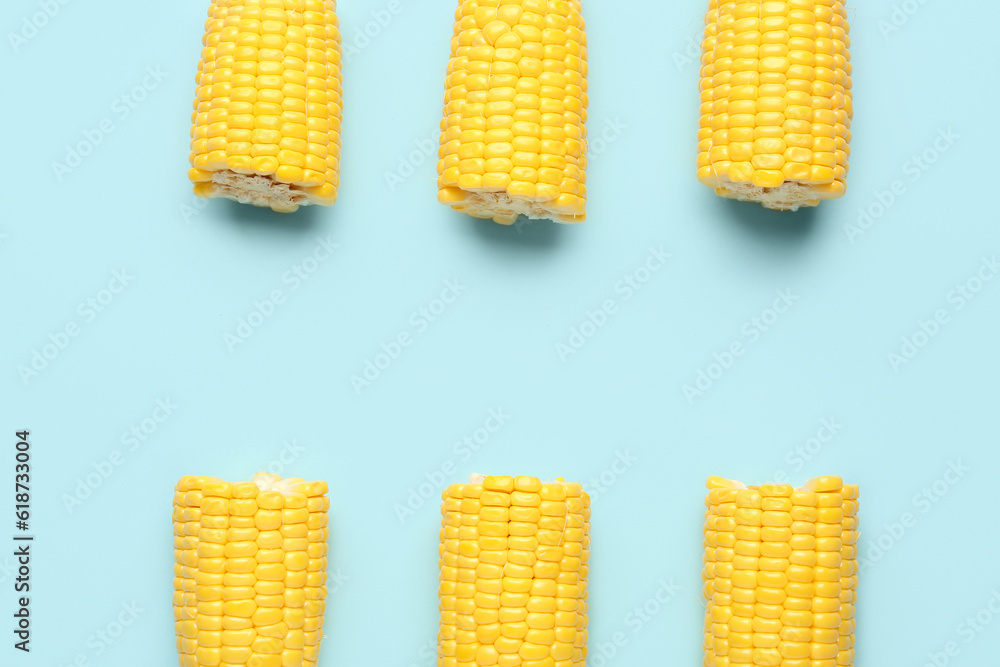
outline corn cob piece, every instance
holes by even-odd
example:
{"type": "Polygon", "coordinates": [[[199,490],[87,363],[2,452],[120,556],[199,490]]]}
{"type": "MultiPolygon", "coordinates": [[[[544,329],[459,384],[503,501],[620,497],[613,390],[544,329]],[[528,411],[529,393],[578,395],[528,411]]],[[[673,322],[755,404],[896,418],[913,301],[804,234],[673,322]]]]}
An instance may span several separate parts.
{"type": "Polygon", "coordinates": [[[505,667],[584,667],[587,653],[587,591],[589,550],[590,500],[580,485],[566,482],[542,483],[535,477],[473,476],[468,484],[453,484],[443,494],[440,558],[440,629],[438,647],[438,667],[499,665],[505,667]]]}
{"type": "Polygon", "coordinates": [[[760,203],[767,208],[793,210],[844,195],[847,172],[852,111],[848,25],[842,0],[710,0],[702,49],[700,128],[698,134],[698,179],[721,196],[760,203]]]}
{"type": "Polygon", "coordinates": [[[223,197],[288,213],[305,204],[333,205],[339,184],[341,110],[341,42],[334,0],[212,0],[197,77],[197,94],[194,105],[189,177],[196,195],[207,198],[223,197]]]}
{"type": "Polygon", "coordinates": [[[173,603],[180,667],[315,667],[320,647],[325,606],[329,499],[325,482],[309,482],[260,473],[251,482],[229,483],[210,477],[183,476],[175,488],[173,513],[175,554],[173,603]]]}
{"type": "Polygon", "coordinates": [[[438,168],[438,201],[459,211],[509,225],[520,215],[563,222],[579,222],[585,219],[585,200],[587,76],[585,27],[579,0],[459,0],[447,71],[444,117],[442,121],[438,168]]]}
{"type": "Polygon", "coordinates": [[[854,660],[854,612],[857,586],[858,486],[844,484],[839,476],[816,477],[797,490],[788,485],[768,484],[755,487],[716,477],[709,478],[704,539],[704,595],[707,602],[704,639],[705,667],[771,666],[776,667],[850,667],[854,660]]]}

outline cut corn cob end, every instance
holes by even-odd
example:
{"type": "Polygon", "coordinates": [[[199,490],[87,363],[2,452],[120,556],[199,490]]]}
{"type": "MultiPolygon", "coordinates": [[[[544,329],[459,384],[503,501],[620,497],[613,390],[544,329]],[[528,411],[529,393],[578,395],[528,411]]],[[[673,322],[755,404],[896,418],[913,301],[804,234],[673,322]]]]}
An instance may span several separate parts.
{"type": "Polygon", "coordinates": [[[322,638],[325,607],[329,500],[326,482],[310,482],[297,478],[284,479],[262,472],[248,482],[228,483],[213,477],[184,476],[175,487],[173,510],[175,564],[173,604],[180,667],[242,666],[247,667],[315,667],[322,638]]]}
{"type": "Polygon", "coordinates": [[[499,190],[467,190],[457,187],[444,186],[439,189],[438,198],[439,202],[450,206],[455,210],[478,218],[491,219],[502,225],[511,225],[522,215],[531,219],[546,219],[561,223],[571,223],[585,221],[584,200],[572,195],[565,196],[561,194],[554,199],[541,199],[512,195],[509,191],[499,190]]]}
{"type": "Polygon", "coordinates": [[[438,164],[438,200],[463,213],[509,225],[521,215],[564,223],[582,222],[585,218],[586,184],[587,45],[580,0],[510,0],[486,2],[479,0],[458,0],[447,75],[438,164]]]}
{"type": "Polygon", "coordinates": [[[244,204],[270,208],[276,212],[286,213],[295,212],[302,205],[315,204],[325,206],[332,206],[336,200],[336,190],[332,183],[310,187],[304,186],[302,182],[291,182],[283,181],[274,174],[259,174],[236,168],[227,168],[214,171],[192,168],[189,172],[189,177],[193,184],[195,195],[204,198],[226,198],[244,204]]]}
{"type": "Polygon", "coordinates": [[[283,212],[293,212],[301,205],[333,205],[339,185],[340,132],[342,111],[341,42],[335,0],[298,0],[294,3],[253,0],[212,0],[205,28],[192,121],[189,178],[198,197],[210,198],[222,197],[283,212]]]}
{"type": "Polygon", "coordinates": [[[823,200],[839,198],[845,193],[844,181],[834,181],[823,185],[793,180],[786,181],[774,174],[769,175],[759,175],[756,179],[740,182],[732,180],[729,176],[720,177],[713,167],[699,169],[698,177],[701,182],[714,190],[716,195],[726,198],[747,202],[756,202],[769,209],[795,211],[802,207],[815,207],[823,200]],[[766,185],[766,183],[776,183],[776,185],[766,185]]]}
{"type": "Polygon", "coordinates": [[[854,661],[855,604],[857,592],[858,486],[845,484],[839,475],[812,478],[798,490],[786,484],[751,486],[719,477],[708,478],[704,534],[704,596],[707,602],[704,630],[704,667],[747,665],[807,665],[811,667],[850,667],[854,661]]]}
{"type": "Polygon", "coordinates": [[[852,104],[849,26],[842,0],[795,2],[788,0],[754,0],[739,3],[709,0],[702,51],[700,124],[698,134],[697,178],[722,197],[758,202],[768,209],[793,210],[843,196],[848,165],[852,104]]]}
{"type": "Polygon", "coordinates": [[[561,479],[547,484],[534,477],[472,475],[467,484],[453,484],[443,492],[440,556],[438,667],[537,666],[582,667],[586,662],[590,529],[590,499],[580,484],[567,483],[561,479]]]}

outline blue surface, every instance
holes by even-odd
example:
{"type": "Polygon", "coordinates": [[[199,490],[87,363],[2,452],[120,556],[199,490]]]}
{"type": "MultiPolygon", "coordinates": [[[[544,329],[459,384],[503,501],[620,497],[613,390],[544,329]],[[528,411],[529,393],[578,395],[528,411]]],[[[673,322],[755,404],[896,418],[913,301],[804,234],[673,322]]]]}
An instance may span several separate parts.
{"type": "MultiPolygon", "coordinates": [[[[360,48],[345,67],[343,184],[337,206],[284,217],[222,201],[194,202],[186,177],[189,117],[206,0],[159,3],[77,2],[67,3],[15,52],[8,35],[2,45],[5,209],[0,220],[0,421],[4,476],[11,474],[14,429],[30,428],[34,452],[34,651],[27,657],[11,648],[11,558],[0,557],[3,664],[176,665],[171,614],[171,488],[183,473],[242,478],[264,467],[329,480],[333,505],[331,575],[342,582],[330,600],[321,665],[431,666],[436,625],[437,489],[474,471],[587,480],[594,494],[590,665],[699,665],[702,621],[700,582],[703,479],[715,473],[758,484],[783,473],[796,484],[815,474],[836,473],[862,485],[863,552],[870,561],[860,585],[858,665],[923,665],[955,641],[948,664],[974,666],[994,662],[1000,618],[974,632],[965,624],[1000,588],[995,507],[1000,280],[986,281],[971,301],[957,291],[1000,251],[1000,233],[987,179],[996,173],[997,2],[904,2],[874,0],[852,10],[855,114],[848,195],[790,216],[716,198],[694,178],[698,36],[703,2],[586,2],[590,49],[590,134],[609,138],[593,145],[587,223],[572,228],[539,223],[508,229],[464,217],[435,203],[435,164],[419,149],[438,124],[454,0],[399,0],[398,11],[367,45],[352,41],[387,1],[355,0],[339,8],[345,36],[360,48]],[[76,168],[58,178],[51,165],[102,123],[112,130],[76,168]],[[65,499],[112,455],[121,464],[70,512],[65,499]],[[917,496],[948,472],[952,461],[970,468],[933,503],[917,496]],[[109,647],[98,635],[133,601],[142,611],[109,647]],[[485,424],[492,409],[507,416],[477,451],[462,441],[485,424]],[[631,610],[656,596],[663,580],[679,590],[644,621],[631,610]],[[351,386],[368,361],[386,366],[370,386],[351,386]],[[908,363],[891,362],[906,336],[923,345],[908,363]],[[20,377],[36,351],[53,356],[37,376],[20,377]],[[244,318],[262,324],[243,342],[226,346],[244,318]],[[392,360],[376,356],[402,333],[412,341],[392,360]],[[415,172],[390,191],[386,178],[404,161],[415,172]],[[277,290],[280,301],[269,318],[252,314],[260,303],[277,290]],[[600,329],[584,324],[609,299],[613,312],[600,329]],[[320,240],[338,246],[326,261],[311,260],[320,240]],[[593,335],[566,359],[574,328],[593,335]],[[790,292],[784,314],[768,313],[779,291],[790,292]],[[451,304],[435,303],[450,280],[460,294],[451,304]],[[413,489],[415,510],[401,522],[396,513],[413,489]],[[921,336],[920,322],[937,317],[936,336],[921,336]],[[671,257],[647,273],[652,248],[671,257]],[[824,419],[836,422],[836,434],[819,443],[824,419]],[[936,160],[923,171],[911,157],[925,152],[936,160]],[[704,394],[685,397],[702,370],[704,394]],[[729,363],[724,353],[736,342],[744,352],[729,363]],[[600,658],[620,632],[614,658],[600,658]]],[[[35,0],[10,0],[0,8],[2,32],[20,31],[39,7],[35,0]]],[[[10,493],[3,493],[0,514],[9,518],[10,493]]]]}

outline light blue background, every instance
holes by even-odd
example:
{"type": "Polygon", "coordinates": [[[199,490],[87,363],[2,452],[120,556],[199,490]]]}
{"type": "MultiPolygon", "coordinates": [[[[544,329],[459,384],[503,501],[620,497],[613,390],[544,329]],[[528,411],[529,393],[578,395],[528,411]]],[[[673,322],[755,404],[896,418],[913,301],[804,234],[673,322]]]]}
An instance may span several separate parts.
{"type": "MultiPolygon", "coordinates": [[[[11,580],[0,571],[3,664],[68,665],[81,654],[100,667],[175,664],[171,603],[171,487],[183,473],[242,478],[279,460],[289,441],[303,450],[284,471],[329,480],[332,505],[331,573],[347,578],[330,599],[321,664],[426,667],[436,630],[437,502],[432,498],[401,524],[393,508],[449,461],[449,484],[475,471],[590,480],[608,472],[619,451],[638,459],[594,498],[591,594],[591,665],[700,665],[702,500],[706,475],[720,474],[759,484],[784,471],[795,484],[814,474],[836,473],[862,485],[863,551],[883,546],[861,579],[857,664],[922,666],[951,640],[961,648],[950,664],[971,666],[994,662],[1000,617],[969,638],[957,626],[987,603],[1000,582],[996,567],[997,394],[1000,281],[989,282],[960,311],[948,295],[1000,249],[995,205],[998,4],[910,0],[891,33],[893,2],[874,0],[852,8],[855,116],[848,195],[814,210],[784,215],[716,198],[694,178],[698,37],[704,3],[588,0],[592,137],[617,121],[621,135],[593,154],[585,225],[506,228],[464,217],[435,203],[435,161],[418,159],[414,174],[391,192],[385,179],[438,124],[455,0],[399,0],[398,13],[345,65],[343,183],[337,205],[285,217],[216,200],[197,211],[186,177],[190,105],[207,0],[164,3],[71,1],[16,52],[6,35],[39,9],[35,0],[10,0],[0,8],[3,124],[0,284],[0,476],[11,475],[14,430],[29,427],[34,448],[34,652],[26,657],[10,648],[11,580]],[[414,332],[410,314],[430,304],[450,278],[468,289],[359,395],[349,381],[399,332],[414,332]],[[275,288],[287,299],[246,342],[230,352],[223,338],[275,288]],[[912,361],[894,370],[887,356],[940,308],[950,319],[912,361]],[[115,130],[60,183],[51,166],[105,118],[115,130]],[[618,311],[565,363],[555,349],[607,298],[618,311]],[[735,341],[747,350],[692,404],[681,390],[735,341]],[[22,382],[17,369],[72,322],[81,330],[38,376],[22,382]],[[117,449],[124,462],[71,514],[62,499],[117,449]],[[464,461],[452,445],[481,426],[495,407],[511,416],[478,453],[464,461]],[[743,326],[769,306],[777,290],[790,290],[799,300],[753,343],[743,326]],[[645,261],[652,246],[673,255],[630,300],[614,286],[645,261]],[[282,278],[326,237],[339,248],[298,290],[282,278]],[[135,452],[121,441],[167,397],[179,407],[135,452]],[[79,307],[123,268],[134,278],[92,322],[79,307]],[[636,631],[628,614],[671,578],[681,591],[636,631]],[[101,656],[94,638],[131,601],[145,610],[101,656]],[[846,228],[897,179],[905,190],[860,236],[846,228]],[[953,460],[972,468],[927,510],[913,498],[945,473],[953,460]],[[949,127],[960,137],[915,182],[912,160],[949,127]],[[114,101],[140,84],[148,67],[167,75],[126,117],[114,101]],[[843,428],[805,460],[796,454],[830,417],[843,428]],[[596,657],[618,631],[627,639],[611,661],[596,657]],[[898,540],[886,531],[906,511],[916,519],[898,540]]],[[[350,43],[387,1],[342,1],[339,14],[350,43]]],[[[0,546],[9,542],[7,518],[0,525],[0,546]]],[[[7,492],[0,496],[0,516],[9,517],[7,492]]]]}

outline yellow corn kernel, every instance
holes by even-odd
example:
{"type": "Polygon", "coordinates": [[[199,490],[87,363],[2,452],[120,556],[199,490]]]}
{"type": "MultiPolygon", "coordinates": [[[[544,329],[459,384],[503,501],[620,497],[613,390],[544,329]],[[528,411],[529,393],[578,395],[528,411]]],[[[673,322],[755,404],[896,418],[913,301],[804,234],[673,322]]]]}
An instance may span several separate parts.
{"type": "Polygon", "coordinates": [[[748,0],[744,2],[709,0],[702,50],[700,127],[698,133],[697,179],[724,197],[757,202],[771,209],[794,210],[844,195],[848,162],[852,108],[849,26],[842,0],[748,0]]]}
{"type": "Polygon", "coordinates": [[[587,69],[586,36],[580,0],[459,0],[447,73],[438,167],[438,201],[464,213],[510,225],[521,215],[567,223],[585,220],[587,69]]]}
{"type": "MultiPolygon", "coordinates": [[[[442,537],[440,552],[440,620],[439,665],[583,667],[586,655],[587,619],[587,583],[589,564],[590,499],[580,485],[562,482],[546,483],[531,477],[473,476],[469,484],[453,484],[443,494],[442,527],[450,527],[453,514],[472,519],[469,533],[457,539],[442,537]],[[546,521],[558,522],[559,545],[545,544],[514,525],[539,524],[546,521]],[[508,527],[500,531],[494,523],[508,527]],[[510,534],[499,538],[496,533],[510,534]]],[[[509,12],[514,4],[501,5],[499,11],[509,12]]]]}
{"type": "MultiPolygon", "coordinates": [[[[714,665],[852,667],[854,658],[854,604],[857,587],[857,485],[845,485],[838,475],[812,478],[798,491],[787,484],[767,484],[749,488],[738,482],[715,477],[708,479],[704,535],[703,593],[707,604],[703,647],[706,667],[714,665]]],[[[776,12],[783,2],[766,2],[767,12],[776,12]]]]}
{"type": "Polygon", "coordinates": [[[174,535],[183,539],[175,544],[175,627],[181,667],[236,666],[315,667],[325,600],[326,533],[316,534],[317,540],[282,535],[286,529],[313,523],[325,525],[328,506],[325,482],[304,483],[299,479],[282,479],[275,475],[260,473],[249,483],[230,484],[211,477],[184,476],[176,486],[174,500],[174,535]]]}
{"type": "Polygon", "coordinates": [[[340,131],[342,107],[341,44],[335,0],[212,0],[206,24],[194,106],[189,175],[196,195],[208,198],[223,197],[288,213],[306,204],[333,205],[339,184],[340,131]]]}

